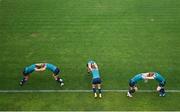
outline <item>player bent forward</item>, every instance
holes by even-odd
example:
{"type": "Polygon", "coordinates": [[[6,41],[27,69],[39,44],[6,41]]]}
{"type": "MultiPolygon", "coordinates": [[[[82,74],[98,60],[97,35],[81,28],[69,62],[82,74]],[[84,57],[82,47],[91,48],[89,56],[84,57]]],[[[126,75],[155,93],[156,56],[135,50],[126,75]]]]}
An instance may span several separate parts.
{"type": "Polygon", "coordinates": [[[55,65],[48,63],[36,63],[38,64],[33,64],[24,68],[23,73],[23,78],[20,82],[20,86],[24,85],[24,83],[28,81],[31,73],[35,71],[39,72],[40,71],[45,71],[47,69],[53,72],[53,74],[52,75],[57,82],[60,83],[61,86],[65,85],[64,84],[63,79],[58,76],[59,72],[60,72],[59,67],[58,69],[55,65]]]}
{"type": "Polygon", "coordinates": [[[102,98],[101,85],[101,80],[98,67],[96,63],[93,61],[89,61],[87,65],[87,69],[88,73],[91,73],[92,77],[92,87],[95,99],[96,97],[97,99],[97,95],[96,90],[97,88],[99,93],[99,98],[102,98]]]}
{"type": "Polygon", "coordinates": [[[158,93],[159,91],[159,96],[165,96],[165,88],[164,90],[165,82],[166,82],[164,78],[158,73],[154,72],[147,72],[149,73],[144,73],[138,74],[131,79],[129,81],[129,87],[130,85],[129,90],[127,94],[128,97],[132,97],[132,93],[133,93],[138,90],[137,86],[136,85],[138,81],[142,80],[146,81],[150,79],[154,79],[159,82],[159,84],[157,88],[158,93]]]}
{"type": "Polygon", "coordinates": [[[165,90],[164,85],[165,87],[166,82],[165,78],[160,74],[156,72],[152,72],[151,76],[155,79],[153,80],[155,80],[159,83],[156,90],[157,90],[158,93],[159,91],[159,96],[165,96],[165,90]]]}

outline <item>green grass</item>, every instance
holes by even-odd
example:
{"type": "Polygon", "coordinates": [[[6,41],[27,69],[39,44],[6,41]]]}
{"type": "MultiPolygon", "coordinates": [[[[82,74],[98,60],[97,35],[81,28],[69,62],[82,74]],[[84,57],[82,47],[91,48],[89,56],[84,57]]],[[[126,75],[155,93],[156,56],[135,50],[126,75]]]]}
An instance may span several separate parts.
{"type": "MultiPolygon", "coordinates": [[[[128,89],[128,80],[136,74],[141,72],[156,71],[161,73],[167,80],[166,89],[180,89],[180,80],[179,76],[180,70],[180,38],[180,20],[180,0],[24,0],[1,0],[0,3],[0,80],[0,90],[11,90],[15,89],[20,90],[29,89],[90,89],[90,76],[87,76],[86,69],[86,64],[89,59],[93,59],[98,63],[103,81],[103,89],[128,89]],[[55,64],[62,70],[62,76],[65,81],[65,86],[61,88],[56,84],[51,76],[51,72],[47,71],[42,73],[33,73],[28,83],[23,87],[19,87],[18,83],[21,78],[21,72],[24,67],[30,64],[39,62],[47,62],[55,64]]],[[[155,93],[138,93],[133,100],[125,98],[125,93],[106,93],[103,99],[94,101],[90,93],[39,93],[27,93],[27,100],[24,94],[16,93],[8,94],[0,93],[0,105],[0,110],[180,110],[180,107],[177,105],[179,93],[170,93],[166,98],[159,98],[155,93]],[[20,102],[14,103],[18,98],[20,102]],[[58,100],[55,99],[59,95],[58,100]],[[152,105],[156,102],[156,106],[152,105]],[[49,109],[46,105],[50,105],[49,109]]],[[[139,83],[140,89],[155,89],[157,84],[154,80],[146,84],[139,83]]]]}
{"type": "Polygon", "coordinates": [[[167,110],[171,111],[174,110],[179,110],[180,108],[179,107],[175,107],[176,103],[179,102],[180,98],[178,97],[177,97],[180,93],[169,93],[165,98],[159,97],[154,93],[140,93],[136,94],[136,97],[132,98],[133,99],[126,97],[124,93],[108,93],[104,94],[104,98],[102,99],[96,99],[92,98],[92,95],[88,93],[73,93],[75,94],[67,93],[36,93],[32,94],[28,93],[27,94],[21,93],[16,94],[16,95],[10,93],[8,94],[0,94],[2,96],[0,103],[1,105],[0,110],[71,110],[69,111],[76,110],[102,110],[132,110],[160,110],[158,111],[167,110]],[[175,97],[172,102],[172,97],[175,97]]]}

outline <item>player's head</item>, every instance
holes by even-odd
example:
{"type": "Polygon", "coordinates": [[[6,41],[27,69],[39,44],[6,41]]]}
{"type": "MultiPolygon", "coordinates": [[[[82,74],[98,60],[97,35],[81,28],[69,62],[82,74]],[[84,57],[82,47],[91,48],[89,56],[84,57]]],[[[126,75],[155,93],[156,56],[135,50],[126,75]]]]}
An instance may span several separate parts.
{"type": "Polygon", "coordinates": [[[37,64],[36,63],[36,68],[39,69],[41,68],[41,65],[37,64]]]}
{"type": "Polygon", "coordinates": [[[36,68],[39,69],[44,67],[45,65],[45,63],[38,63],[37,65],[36,63],[36,68]]]}
{"type": "Polygon", "coordinates": [[[41,63],[41,66],[42,68],[45,67],[45,63],[41,63]]]}
{"type": "Polygon", "coordinates": [[[149,72],[148,77],[152,77],[154,74],[154,72],[149,72]]]}
{"type": "Polygon", "coordinates": [[[96,69],[95,63],[92,63],[91,66],[92,69],[96,69]]]}

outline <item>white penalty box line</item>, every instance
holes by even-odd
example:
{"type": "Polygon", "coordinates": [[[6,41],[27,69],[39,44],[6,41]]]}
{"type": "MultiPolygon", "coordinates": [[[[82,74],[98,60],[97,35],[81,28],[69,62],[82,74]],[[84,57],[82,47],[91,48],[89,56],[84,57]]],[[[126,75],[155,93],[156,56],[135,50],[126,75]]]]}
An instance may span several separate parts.
{"type": "MultiPolygon", "coordinates": [[[[92,90],[0,90],[0,93],[87,93],[92,92],[92,90]]],[[[117,92],[120,93],[129,91],[127,90],[110,90],[106,89],[108,90],[102,90],[102,92],[117,92]]],[[[145,93],[158,92],[156,90],[138,90],[137,92],[145,93]]],[[[166,92],[173,93],[179,93],[180,91],[180,90],[166,90],[166,92]]]]}

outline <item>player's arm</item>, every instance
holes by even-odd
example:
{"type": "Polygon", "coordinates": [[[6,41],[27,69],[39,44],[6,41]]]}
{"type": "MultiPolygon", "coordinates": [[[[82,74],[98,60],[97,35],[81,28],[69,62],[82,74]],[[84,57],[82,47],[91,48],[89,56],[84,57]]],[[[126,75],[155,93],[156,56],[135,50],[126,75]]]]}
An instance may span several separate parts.
{"type": "Polygon", "coordinates": [[[35,71],[39,72],[40,71],[45,71],[46,70],[46,66],[42,68],[37,69],[39,68],[35,68],[35,71]]]}
{"type": "Polygon", "coordinates": [[[146,77],[143,79],[148,80],[154,79],[154,77],[146,77]]]}
{"type": "Polygon", "coordinates": [[[155,75],[152,75],[148,76],[147,74],[146,78],[147,80],[149,79],[152,80],[150,79],[155,79],[155,75]]]}
{"type": "Polygon", "coordinates": [[[94,64],[96,69],[98,69],[98,65],[96,63],[94,64]]]}
{"type": "Polygon", "coordinates": [[[155,79],[154,78],[153,76],[149,76],[149,73],[142,73],[142,78],[145,80],[155,79]]]}
{"type": "Polygon", "coordinates": [[[92,64],[88,63],[88,68],[89,72],[92,71],[91,65],[92,64]]]}

